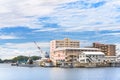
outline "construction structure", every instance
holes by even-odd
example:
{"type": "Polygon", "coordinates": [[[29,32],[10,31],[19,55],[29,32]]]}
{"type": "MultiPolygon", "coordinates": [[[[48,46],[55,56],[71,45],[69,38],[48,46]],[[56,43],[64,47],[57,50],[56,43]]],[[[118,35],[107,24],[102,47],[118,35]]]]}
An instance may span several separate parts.
{"type": "Polygon", "coordinates": [[[93,48],[97,48],[101,50],[101,52],[105,53],[105,56],[115,56],[116,54],[116,45],[110,44],[105,44],[97,43],[93,43],[93,47],[92,45],[93,48]]]}

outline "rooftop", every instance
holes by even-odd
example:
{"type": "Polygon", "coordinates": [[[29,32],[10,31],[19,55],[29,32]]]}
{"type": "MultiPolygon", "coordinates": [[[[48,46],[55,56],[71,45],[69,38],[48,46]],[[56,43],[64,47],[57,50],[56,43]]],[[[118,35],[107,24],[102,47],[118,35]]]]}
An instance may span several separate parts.
{"type": "Polygon", "coordinates": [[[99,51],[101,49],[95,48],[71,48],[67,47],[64,47],[60,48],[56,48],[55,51],[62,50],[95,50],[99,51]]]}
{"type": "Polygon", "coordinates": [[[106,55],[102,52],[82,52],[85,53],[87,55],[106,55]]]}

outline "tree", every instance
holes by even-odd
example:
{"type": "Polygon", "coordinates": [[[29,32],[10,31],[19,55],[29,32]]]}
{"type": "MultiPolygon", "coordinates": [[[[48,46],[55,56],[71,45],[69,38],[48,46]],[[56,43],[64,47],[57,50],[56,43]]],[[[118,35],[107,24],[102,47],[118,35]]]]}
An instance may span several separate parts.
{"type": "Polygon", "coordinates": [[[22,62],[26,63],[29,58],[33,59],[31,60],[37,60],[42,58],[38,56],[30,56],[32,57],[24,56],[16,56],[18,57],[14,57],[12,60],[12,62],[17,62],[17,61],[21,63],[22,62]]]}
{"type": "Polygon", "coordinates": [[[27,56],[18,56],[14,58],[11,60],[14,62],[20,61],[18,62],[27,62],[28,58],[27,56]]]}
{"type": "Polygon", "coordinates": [[[32,56],[31,59],[33,60],[37,60],[41,58],[42,57],[36,56],[32,56]]]}
{"type": "Polygon", "coordinates": [[[5,63],[11,63],[13,61],[9,59],[6,59],[2,61],[5,63]]]}
{"type": "Polygon", "coordinates": [[[3,63],[2,59],[0,59],[0,63],[3,63]]]}

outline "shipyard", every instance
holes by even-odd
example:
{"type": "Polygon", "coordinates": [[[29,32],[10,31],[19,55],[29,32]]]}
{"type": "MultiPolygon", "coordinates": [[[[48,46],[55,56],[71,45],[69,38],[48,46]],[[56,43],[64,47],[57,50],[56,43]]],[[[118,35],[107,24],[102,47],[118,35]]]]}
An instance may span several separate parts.
{"type": "Polygon", "coordinates": [[[120,80],[120,22],[120,0],[0,0],[0,80],[120,80]]]}
{"type": "Polygon", "coordinates": [[[110,44],[93,43],[93,45],[92,46],[88,46],[83,48],[80,47],[80,41],[76,40],[72,40],[68,38],[64,38],[63,40],[54,40],[50,41],[50,52],[49,57],[45,57],[45,53],[43,53],[43,52],[39,46],[36,42],[34,42],[36,46],[40,51],[40,54],[44,55],[41,57],[42,58],[35,61],[31,61],[33,60],[29,58],[27,62],[23,64],[21,63],[22,64],[15,62],[17,63],[13,63],[10,65],[14,66],[29,67],[52,67],[69,68],[82,68],[80,67],[84,68],[93,67],[93,68],[98,67],[120,67],[120,56],[118,55],[116,55],[116,45],[110,44]]]}

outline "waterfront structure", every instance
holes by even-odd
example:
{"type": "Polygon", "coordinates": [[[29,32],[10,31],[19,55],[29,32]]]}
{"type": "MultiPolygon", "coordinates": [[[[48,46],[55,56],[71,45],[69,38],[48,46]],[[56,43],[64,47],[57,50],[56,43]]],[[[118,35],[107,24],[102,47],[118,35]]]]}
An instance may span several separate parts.
{"type": "MultiPolygon", "coordinates": [[[[64,40],[52,40],[50,43],[50,58],[53,62],[57,60],[56,59],[57,57],[55,52],[57,48],[79,48],[80,46],[80,41],[74,40],[72,40],[68,38],[64,38],[64,40]]],[[[60,56],[59,58],[61,58],[60,56]]],[[[63,56],[64,56],[64,55],[63,54],[63,56]]]]}
{"type": "Polygon", "coordinates": [[[106,56],[115,56],[116,54],[116,45],[110,44],[105,44],[97,43],[93,43],[93,48],[97,48],[101,49],[102,52],[105,53],[106,56]]]}
{"type": "Polygon", "coordinates": [[[110,63],[114,62],[118,62],[117,56],[105,56],[105,61],[108,62],[112,62],[110,63]]]}
{"type": "Polygon", "coordinates": [[[105,55],[102,51],[101,53],[99,50],[94,52],[92,51],[87,52],[89,51],[85,52],[85,51],[80,54],[79,57],[79,62],[82,63],[103,63],[104,61],[105,55]]]}
{"type": "Polygon", "coordinates": [[[55,66],[56,65],[61,64],[63,62],[67,64],[72,63],[79,62],[79,57],[81,53],[86,52],[94,52],[92,53],[100,51],[100,49],[94,48],[56,48],[54,51],[54,56],[52,60],[55,66]]]}
{"type": "Polygon", "coordinates": [[[61,66],[61,64],[64,68],[65,65],[70,65],[74,66],[73,65],[78,67],[83,66],[88,66],[89,68],[89,65],[94,66],[106,66],[110,64],[108,63],[107,65],[107,62],[112,62],[116,60],[116,57],[114,57],[115,53],[115,45],[110,45],[97,43],[93,43],[93,46],[88,48],[80,48],[80,42],[76,40],[73,40],[66,38],[63,40],[52,40],[50,43],[50,58],[52,61],[54,66],[61,66]]]}

